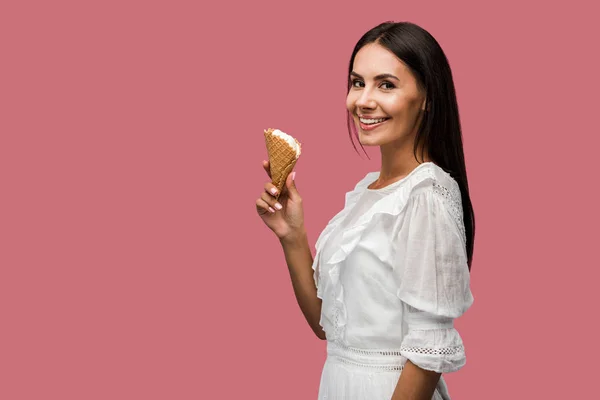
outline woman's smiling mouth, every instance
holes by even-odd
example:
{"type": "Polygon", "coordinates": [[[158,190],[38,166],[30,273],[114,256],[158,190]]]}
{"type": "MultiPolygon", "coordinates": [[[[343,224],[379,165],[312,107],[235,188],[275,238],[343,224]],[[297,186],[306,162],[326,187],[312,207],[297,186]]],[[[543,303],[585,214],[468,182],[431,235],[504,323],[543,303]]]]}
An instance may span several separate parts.
{"type": "Polygon", "coordinates": [[[390,118],[386,117],[378,118],[368,118],[359,116],[359,120],[361,129],[366,130],[372,130],[380,126],[384,123],[390,118]]]}

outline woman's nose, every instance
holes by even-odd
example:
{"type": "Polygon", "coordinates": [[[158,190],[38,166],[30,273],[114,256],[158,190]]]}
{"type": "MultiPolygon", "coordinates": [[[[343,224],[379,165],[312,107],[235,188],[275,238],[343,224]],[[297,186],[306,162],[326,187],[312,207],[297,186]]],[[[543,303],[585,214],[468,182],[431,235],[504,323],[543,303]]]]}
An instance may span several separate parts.
{"type": "Polygon", "coordinates": [[[356,106],[360,107],[361,108],[375,108],[375,102],[372,97],[371,91],[369,90],[363,90],[356,102],[356,106]]]}

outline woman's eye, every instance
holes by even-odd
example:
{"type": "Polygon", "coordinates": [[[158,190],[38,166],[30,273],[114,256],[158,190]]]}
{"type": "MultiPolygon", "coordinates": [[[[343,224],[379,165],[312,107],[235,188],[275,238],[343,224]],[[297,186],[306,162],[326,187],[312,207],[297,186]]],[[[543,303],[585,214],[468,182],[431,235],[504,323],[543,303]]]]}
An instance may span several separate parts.
{"type": "MultiPolygon", "coordinates": [[[[390,82],[385,81],[379,86],[387,90],[392,89],[396,87],[390,82]]],[[[352,86],[357,88],[364,87],[364,83],[361,80],[355,79],[353,80],[352,81],[352,86]]]]}

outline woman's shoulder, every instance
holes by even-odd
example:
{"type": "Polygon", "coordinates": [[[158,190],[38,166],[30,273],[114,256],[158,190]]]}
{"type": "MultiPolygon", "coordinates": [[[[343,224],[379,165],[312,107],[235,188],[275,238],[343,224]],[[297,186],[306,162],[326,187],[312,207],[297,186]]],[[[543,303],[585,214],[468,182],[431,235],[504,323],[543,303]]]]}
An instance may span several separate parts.
{"type": "Polygon", "coordinates": [[[409,203],[417,207],[422,202],[437,201],[439,205],[447,209],[450,213],[457,221],[457,223],[462,223],[462,204],[460,187],[451,174],[438,165],[432,162],[427,162],[419,165],[409,176],[405,184],[395,190],[399,207],[403,208],[409,203]]]}
{"type": "Polygon", "coordinates": [[[462,201],[460,187],[454,178],[446,170],[435,164],[431,163],[423,170],[425,171],[420,179],[416,179],[409,196],[415,196],[415,202],[426,201],[428,196],[435,201],[441,207],[447,210],[449,215],[453,218],[459,229],[464,243],[466,239],[463,222],[463,216],[462,201]],[[417,195],[425,193],[425,197],[416,197],[417,195]]]}
{"type": "Polygon", "coordinates": [[[423,191],[429,191],[441,195],[446,198],[453,198],[457,196],[460,198],[460,188],[458,184],[451,174],[438,165],[432,162],[427,162],[421,164],[409,175],[407,185],[412,195],[420,193],[423,191]]]}

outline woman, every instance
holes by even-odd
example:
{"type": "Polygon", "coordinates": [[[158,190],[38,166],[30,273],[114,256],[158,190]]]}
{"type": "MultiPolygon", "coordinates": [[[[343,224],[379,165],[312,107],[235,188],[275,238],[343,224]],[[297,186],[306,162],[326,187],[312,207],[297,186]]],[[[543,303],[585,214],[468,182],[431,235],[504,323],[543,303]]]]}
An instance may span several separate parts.
{"type": "MultiPolygon", "coordinates": [[[[273,185],[269,183],[256,203],[258,213],[282,244],[298,302],[310,326],[318,337],[327,341],[327,356],[320,382],[319,399],[450,399],[442,374],[459,370],[465,363],[465,354],[461,337],[453,326],[453,320],[463,314],[473,303],[469,280],[474,238],[474,216],[469,194],[457,104],[450,67],[441,47],[430,34],[414,24],[388,22],[373,28],[359,40],[350,59],[347,96],[348,126],[352,137],[353,127],[361,145],[381,147],[381,170],[367,174],[346,197],[345,207],[328,223],[316,243],[316,256],[312,258],[303,222],[302,200],[290,174],[278,204],[273,195],[273,185]]],[[[268,162],[263,162],[264,168],[269,171],[268,162]]]]}

